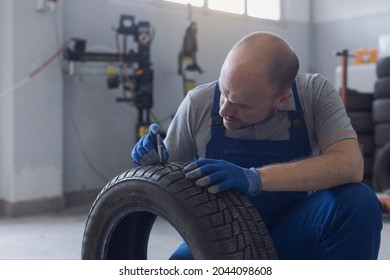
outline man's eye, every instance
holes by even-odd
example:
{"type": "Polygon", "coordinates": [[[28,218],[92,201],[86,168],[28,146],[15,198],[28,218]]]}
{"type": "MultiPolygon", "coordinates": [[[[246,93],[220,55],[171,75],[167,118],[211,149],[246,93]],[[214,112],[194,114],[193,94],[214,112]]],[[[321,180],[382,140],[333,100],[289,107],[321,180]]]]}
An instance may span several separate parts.
{"type": "Polygon", "coordinates": [[[238,107],[242,109],[248,109],[246,110],[252,109],[252,106],[245,104],[239,104],[238,107]]]}

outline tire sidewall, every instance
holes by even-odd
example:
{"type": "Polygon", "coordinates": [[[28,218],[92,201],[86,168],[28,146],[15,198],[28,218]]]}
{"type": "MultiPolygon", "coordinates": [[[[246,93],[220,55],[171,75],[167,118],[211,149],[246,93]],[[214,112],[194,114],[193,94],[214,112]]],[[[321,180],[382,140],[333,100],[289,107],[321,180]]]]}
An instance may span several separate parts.
{"type": "Polygon", "coordinates": [[[374,167],[374,186],[376,190],[377,191],[381,191],[386,188],[390,187],[390,175],[389,171],[390,163],[390,142],[389,142],[380,149],[378,151],[375,158],[374,167]]]}
{"type": "Polygon", "coordinates": [[[377,77],[381,78],[382,77],[386,77],[390,76],[390,57],[385,57],[378,59],[378,60],[376,64],[376,73],[377,77]]]}
{"type": "Polygon", "coordinates": [[[390,77],[381,77],[377,79],[374,85],[374,99],[379,98],[390,98],[390,77]]]}
{"type": "Polygon", "coordinates": [[[205,228],[203,224],[197,222],[189,211],[188,206],[186,206],[166,189],[157,184],[154,184],[149,181],[140,179],[135,182],[133,179],[132,183],[138,183],[134,186],[129,186],[128,182],[124,181],[112,186],[109,191],[104,193],[95,204],[92,210],[94,216],[99,218],[99,223],[87,223],[84,240],[94,240],[89,244],[84,244],[91,248],[97,248],[97,252],[89,252],[94,257],[104,258],[106,251],[105,245],[116,226],[123,218],[136,212],[149,212],[161,217],[171,224],[188,244],[195,259],[217,259],[219,255],[220,251],[214,242],[212,232],[205,228]]]}
{"type": "Polygon", "coordinates": [[[373,103],[373,119],[374,123],[377,123],[390,122],[390,98],[377,98],[379,99],[375,99],[373,103]]]}

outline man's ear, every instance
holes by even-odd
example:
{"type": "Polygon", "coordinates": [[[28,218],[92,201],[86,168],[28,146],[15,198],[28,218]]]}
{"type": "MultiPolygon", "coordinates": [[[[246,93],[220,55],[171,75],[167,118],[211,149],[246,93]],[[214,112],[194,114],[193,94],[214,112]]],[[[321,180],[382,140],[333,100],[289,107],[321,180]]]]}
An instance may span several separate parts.
{"type": "Polygon", "coordinates": [[[288,89],[280,96],[275,100],[275,106],[278,110],[279,109],[291,98],[293,94],[291,90],[292,89],[288,89]]]}

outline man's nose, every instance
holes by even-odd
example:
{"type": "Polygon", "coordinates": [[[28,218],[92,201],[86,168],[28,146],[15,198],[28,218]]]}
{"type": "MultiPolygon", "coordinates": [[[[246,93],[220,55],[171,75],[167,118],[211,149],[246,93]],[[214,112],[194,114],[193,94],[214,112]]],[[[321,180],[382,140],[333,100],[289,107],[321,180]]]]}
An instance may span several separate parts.
{"type": "Polygon", "coordinates": [[[220,108],[219,112],[220,116],[224,117],[228,117],[233,115],[234,111],[233,104],[232,105],[229,101],[225,100],[220,106],[220,108]]]}

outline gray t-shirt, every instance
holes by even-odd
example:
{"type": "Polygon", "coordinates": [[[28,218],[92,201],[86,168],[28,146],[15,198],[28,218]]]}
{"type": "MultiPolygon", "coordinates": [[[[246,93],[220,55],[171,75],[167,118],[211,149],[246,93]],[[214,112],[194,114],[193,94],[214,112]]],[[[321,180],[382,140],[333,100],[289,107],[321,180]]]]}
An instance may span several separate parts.
{"type": "MultiPolygon", "coordinates": [[[[341,99],[339,93],[329,81],[319,74],[309,74],[299,73],[296,78],[296,83],[300,101],[303,110],[313,155],[320,154],[337,141],[349,138],[357,139],[357,135],[353,129],[341,99]]],[[[170,125],[164,142],[169,152],[171,161],[189,162],[199,157],[206,157],[206,146],[210,139],[211,131],[211,114],[216,82],[212,82],[197,87],[189,92],[179,107],[170,125]]],[[[285,140],[289,138],[290,121],[288,117],[288,110],[294,110],[296,105],[292,96],[289,101],[271,118],[265,122],[237,130],[225,130],[226,136],[241,139],[264,140],[285,140]]]]}

